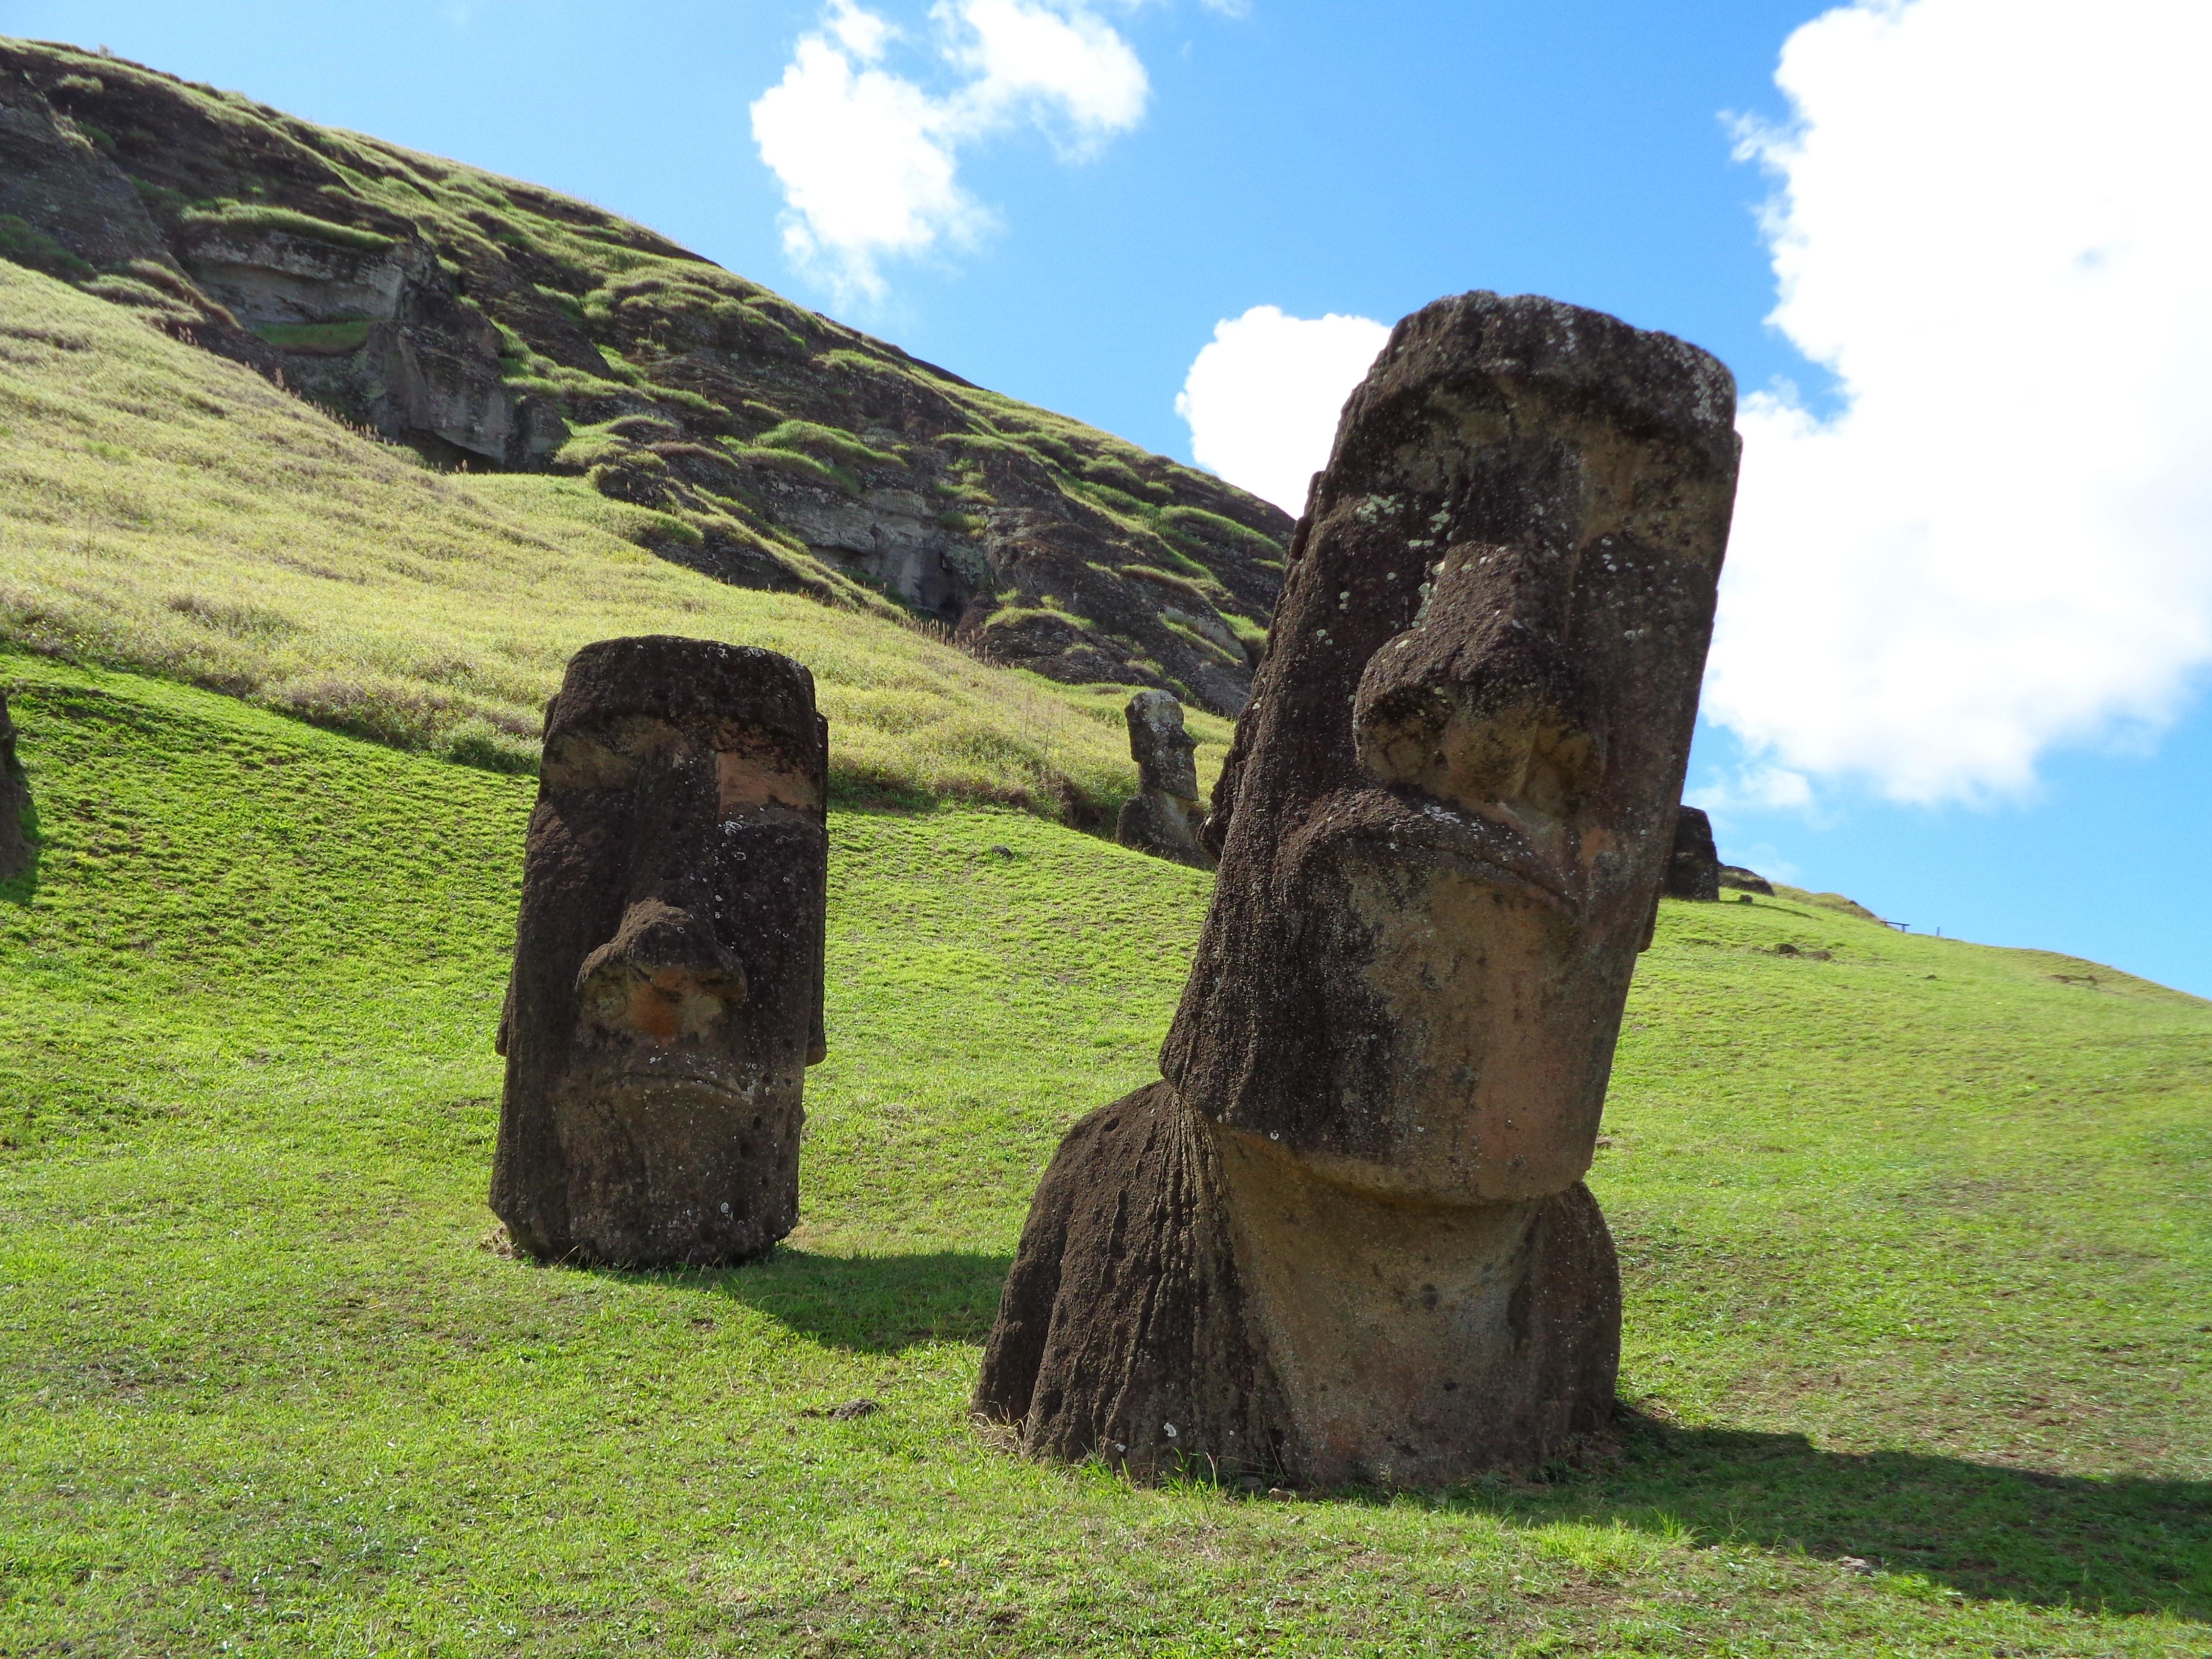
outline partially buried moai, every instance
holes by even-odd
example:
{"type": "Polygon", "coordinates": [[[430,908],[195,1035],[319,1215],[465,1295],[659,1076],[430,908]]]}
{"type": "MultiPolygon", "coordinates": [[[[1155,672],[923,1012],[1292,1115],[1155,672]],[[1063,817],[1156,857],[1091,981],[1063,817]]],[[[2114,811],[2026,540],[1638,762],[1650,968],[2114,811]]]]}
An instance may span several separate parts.
{"type": "Polygon", "coordinates": [[[0,881],[13,879],[31,865],[31,848],[27,823],[29,799],[27,781],[16,753],[16,736],[4,694],[0,694],[0,881]]]}
{"type": "Polygon", "coordinates": [[[1124,805],[1118,818],[1115,839],[1119,844],[1173,861],[1210,869],[1215,861],[1200,838],[1205,813],[1199,802],[1194,741],[1185,731],[1182,705],[1170,693],[1148,689],[1133,695],[1124,710],[1133,755],[1139,771],[1140,791],[1124,805]]]}
{"type": "Polygon", "coordinates": [[[1673,834],[1735,488],[1734,382],[1718,362],[1677,340],[1551,301],[1479,293],[1439,301],[1402,322],[1352,399],[1294,539],[1268,656],[1237,729],[1206,831],[1220,850],[1219,883],[1156,1082],[1083,1120],[1066,1137],[1037,1192],[984,1360],[975,1404],[1039,1455],[1105,1457],[1143,1474],[1188,1466],[1314,1483],[1436,1484],[1547,1460],[1609,1419],[1620,1345],[1618,1267],[1602,1216],[1584,1184],[1635,956],[1648,941],[1673,834]]]}
{"type": "Polygon", "coordinates": [[[824,1055],[822,1007],[827,852],[827,736],[805,667],[767,650],[666,636],[604,641],[578,651],[547,714],[538,799],[529,825],[514,969],[498,1043],[508,1063],[490,1200],[517,1247],[540,1256],[623,1264],[729,1262],[763,1253],[796,1224],[804,1069],[824,1055]]]}

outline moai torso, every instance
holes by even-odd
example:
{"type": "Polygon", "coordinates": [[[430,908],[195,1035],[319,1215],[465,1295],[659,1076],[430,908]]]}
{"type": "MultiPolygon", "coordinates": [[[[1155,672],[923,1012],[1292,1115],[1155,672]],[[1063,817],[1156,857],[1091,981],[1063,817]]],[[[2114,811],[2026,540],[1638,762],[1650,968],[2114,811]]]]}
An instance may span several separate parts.
{"type": "Polygon", "coordinates": [[[624,1263],[727,1261],[763,1253],[795,1225],[803,1072],[823,1055],[822,988],[826,868],[826,733],[806,669],[774,653],[706,641],[651,636],[604,641],[578,652],[548,713],[539,796],[529,828],[514,969],[499,1043],[508,1066],[491,1201],[519,1246],[538,1255],[624,1263]]]}

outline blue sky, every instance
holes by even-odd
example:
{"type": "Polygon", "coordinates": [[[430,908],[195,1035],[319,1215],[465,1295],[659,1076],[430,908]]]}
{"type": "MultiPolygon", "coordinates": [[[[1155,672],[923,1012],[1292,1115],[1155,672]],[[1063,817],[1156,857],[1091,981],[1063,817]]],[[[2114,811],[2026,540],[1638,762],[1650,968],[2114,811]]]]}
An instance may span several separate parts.
{"type": "MultiPolygon", "coordinates": [[[[0,3],[0,32],[96,46],[294,111],[578,193],[969,377],[1188,459],[1194,441],[1176,398],[1218,325],[1260,307],[1390,321],[1438,295],[1478,287],[1544,292],[1685,336],[1729,362],[1747,393],[1746,490],[1692,787],[1718,818],[1724,855],[1850,895],[1917,930],[2065,950],[2212,995],[2212,728],[2203,695],[2212,653],[2212,342],[2190,286],[2205,238],[2206,125],[2182,72],[2204,58],[2203,21],[2166,0],[1893,0],[1843,11],[1765,0],[1362,5],[1303,0],[950,0],[933,21],[926,3],[576,5],[563,0],[395,0],[372,10],[203,0],[189,9],[116,0],[0,3]],[[790,254],[791,184],[763,163],[752,111],[811,39],[933,131],[957,199],[926,249],[790,254]],[[1012,76],[984,66],[997,27],[1048,15],[1084,34],[1090,57],[1012,76]]],[[[783,106],[801,166],[817,166],[848,112],[795,95],[783,106]]],[[[1267,446],[1278,434],[1226,400],[1214,453],[1267,446]]]]}

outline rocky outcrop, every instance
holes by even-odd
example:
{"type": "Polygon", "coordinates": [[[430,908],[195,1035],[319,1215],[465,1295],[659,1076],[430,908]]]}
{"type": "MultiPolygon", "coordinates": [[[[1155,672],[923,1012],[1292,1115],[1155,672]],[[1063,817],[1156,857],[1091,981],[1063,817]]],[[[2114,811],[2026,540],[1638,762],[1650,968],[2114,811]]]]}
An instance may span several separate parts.
{"type": "Polygon", "coordinates": [[[1684,805],[1678,809],[1664,889],[1668,897],[1711,902],[1718,899],[1720,865],[1709,817],[1703,810],[1684,805]]]}
{"type": "Polygon", "coordinates": [[[1036,1194],[986,1354],[975,1403],[1043,1455],[1104,1458],[1144,1474],[1193,1467],[1320,1483],[1441,1484],[1547,1460],[1608,1422],[1619,1348],[1619,1273],[1601,1214],[1584,1185],[1630,976],[1666,874],[1731,507],[1737,458],[1732,381],[1718,362],[1676,340],[1549,301],[1475,294],[1441,301],[1403,321],[1351,402],[1293,548],[1273,641],[1237,733],[1206,830],[1222,860],[1215,896],[1156,1084],[1100,1110],[1070,1131],[1036,1194]]]}
{"type": "Polygon", "coordinates": [[[490,1200],[518,1248],[543,1257],[627,1264],[724,1262],[759,1255],[796,1224],[804,1070],[822,1059],[828,737],[805,668],[766,650],[670,637],[603,641],[577,653],[548,712],[538,797],[529,826],[514,963],[497,1045],[508,1061],[490,1200]]]}
{"type": "Polygon", "coordinates": [[[0,254],[76,282],[445,465],[580,473],[605,494],[664,514],[667,533],[639,531],[641,544],[725,581],[794,590],[943,629],[976,655],[1072,683],[1154,687],[1224,715],[1243,708],[1281,575],[1288,518],[1218,480],[1064,418],[1010,400],[796,306],[636,226],[551,192],[295,119],[244,98],[67,47],[0,40],[0,254]]]}
{"type": "Polygon", "coordinates": [[[1164,859],[1206,870],[1214,866],[1200,837],[1205,812],[1199,800],[1194,742],[1185,730],[1181,705],[1165,691],[1146,690],[1133,695],[1124,709],[1133,755],[1139,771],[1139,793],[1125,805],[1117,821],[1115,840],[1121,845],[1164,859]]]}
{"type": "Polygon", "coordinates": [[[1771,896],[1775,890],[1771,882],[1753,871],[1740,866],[1720,865],[1717,872],[1717,882],[1718,887],[1742,892],[1771,896]]]}
{"type": "Polygon", "coordinates": [[[0,694],[0,883],[15,878],[29,867],[33,857],[28,833],[29,795],[27,781],[16,753],[16,736],[4,694],[0,694]]]}

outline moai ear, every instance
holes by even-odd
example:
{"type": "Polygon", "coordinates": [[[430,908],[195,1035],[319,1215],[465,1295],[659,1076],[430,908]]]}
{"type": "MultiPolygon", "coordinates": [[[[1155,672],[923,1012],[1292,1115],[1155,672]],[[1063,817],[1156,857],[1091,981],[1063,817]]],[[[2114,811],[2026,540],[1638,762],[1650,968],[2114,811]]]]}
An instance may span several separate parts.
{"type": "Polygon", "coordinates": [[[495,1033],[495,1053],[503,1058],[507,1056],[515,1008],[515,976],[512,967],[495,1033]]]}

